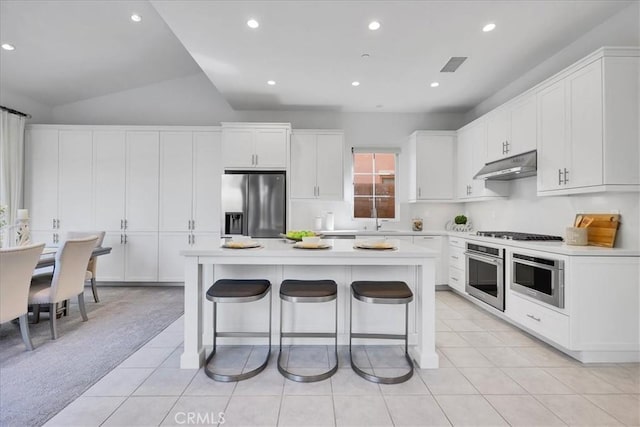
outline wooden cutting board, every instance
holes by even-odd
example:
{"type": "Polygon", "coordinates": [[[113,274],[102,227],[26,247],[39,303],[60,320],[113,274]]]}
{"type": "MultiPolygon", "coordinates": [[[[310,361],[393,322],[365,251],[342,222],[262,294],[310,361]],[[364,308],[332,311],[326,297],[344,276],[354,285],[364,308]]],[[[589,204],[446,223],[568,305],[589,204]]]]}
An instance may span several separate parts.
{"type": "Polygon", "coordinates": [[[620,222],[620,214],[598,214],[582,213],[575,216],[574,224],[579,228],[587,228],[588,238],[588,245],[607,247],[613,247],[615,243],[615,239],[620,222]]]}

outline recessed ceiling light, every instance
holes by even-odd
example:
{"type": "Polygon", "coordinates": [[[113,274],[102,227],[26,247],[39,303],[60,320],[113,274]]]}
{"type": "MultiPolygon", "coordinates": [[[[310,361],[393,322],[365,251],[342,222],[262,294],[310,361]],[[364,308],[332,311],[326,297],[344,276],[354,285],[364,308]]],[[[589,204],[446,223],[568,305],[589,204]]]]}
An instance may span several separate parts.
{"type": "Polygon", "coordinates": [[[137,23],[142,21],[142,17],[140,15],[136,14],[132,14],[130,18],[132,21],[137,23]]]}
{"type": "Polygon", "coordinates": [[[369,58],[370,56],[370,54],[366,53],[361,54],[361,57],[364,58],[369,58]]]}
{"type": "Polygon", "coordinates": [[[356,87],[360,85],[360,82],[358,81],[354,81],[350,84],[352,84],[352,86],[356,87]]]}
{"type": "Polygon", "coordinates": [[[384,106],[382,104],[378,104],[377,106],[376,104],[376,108],[381,108],[384,106]]]}
{"type": "Polygon", "coordinates": [[[9,51],[11,51],[15,50],[15,47],[13,45],[6,43],[5,43],[1,45],[2,49],[9,51]]]}
{"type": "Polygon", "coordinates": [[[273,80],[269,80],[268,79],[267,84],[272,86],[276,84],[277,83],[273,80]]]}
{"type": "Polygon", "coordinates": [[[484,32],[488,32],[492,31],[496,28],[496,24],[494,23],[489,23],[484,26],[482,30],[484,32]]]}
{"type": "Polygon", "coordinates": [[[439,82],[433,82],[429,85],[433,88],[437,87],[439,86],[439,82]]]}
{"type": "Polygon", "coordinates": [[[251,19],[247,21],[247,24],[250,28],[255,29],[259,27],[259,23],[258,21],[254,19],[251,19]]]}
{"type": "Polygon", "coordinates": [[[368,26],[369,29],[373,31],[378,30],[381,26],[381,24],[377,21],[371,21],[368,26]]]}

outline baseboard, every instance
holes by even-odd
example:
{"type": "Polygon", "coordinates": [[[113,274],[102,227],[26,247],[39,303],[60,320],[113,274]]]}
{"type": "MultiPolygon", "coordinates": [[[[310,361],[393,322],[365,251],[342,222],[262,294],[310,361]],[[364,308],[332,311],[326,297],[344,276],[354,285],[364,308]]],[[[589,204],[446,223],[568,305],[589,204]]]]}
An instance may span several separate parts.
{"type": "Polygon", "coordinates": [[[98,287],[103,286],[109,286],[120,287],[118,286],[127,287],[147,287],[151,286],[156,287],[176,287],[174,286],[184,287],[184,282],[105,282],[97,281],[96,283],[98,287]]]}

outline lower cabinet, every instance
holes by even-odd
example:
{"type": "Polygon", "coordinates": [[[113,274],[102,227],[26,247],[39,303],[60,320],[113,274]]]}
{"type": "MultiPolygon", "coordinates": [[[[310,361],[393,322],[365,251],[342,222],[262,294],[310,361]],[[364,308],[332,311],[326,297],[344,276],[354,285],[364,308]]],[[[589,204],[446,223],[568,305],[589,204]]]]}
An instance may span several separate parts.
{"type": "Polygon", "coordinates": [[[509,300],[509,304],[506,309],[506,314],[512,319],[521,325],[565,347],[569,348],[570,325],[568,316],[536,303],[523,298],[510,291],[509,300]]]}
{"type": "Polygon", "coordinates": [[[464,294],[465,291],[466,271],[466,266],[464,253],[465,249],[465,241],[459,238],[450,237],[449,240],[447,261],[448,269],[448,285],[453,289],[464,294]]]}
{"type": "Polygon", "coordinates": [[[125,233],[113,232],[107,232],[103,245],[112,248],[111,254],[99,257],[96,274],[98,281],[148,281],[152,282],[158,280],[158,233],[152,232],[129,232],[125,233]]]}
{"type": "Polygon", "coordinates": [[[220,238],[220,234],[216,233],[199,233],[177,232],[166,232],[159,235],[158,254],[158,281],[163,282],[184,282],[184,257],[180,255],[180,251],[200,245],[205,245],[211,247],[219,245],[220,238]]]}
{"type": "Polygon", "coordinates": [[[447,256],[447,246],[443,244],[443,236],[413,236],[413,243],[419,246],[425,247],[437,251],[440,255],[435,259],[436,275],[436,285],[443,285],[447,284],[448,261],[447,256]]]}

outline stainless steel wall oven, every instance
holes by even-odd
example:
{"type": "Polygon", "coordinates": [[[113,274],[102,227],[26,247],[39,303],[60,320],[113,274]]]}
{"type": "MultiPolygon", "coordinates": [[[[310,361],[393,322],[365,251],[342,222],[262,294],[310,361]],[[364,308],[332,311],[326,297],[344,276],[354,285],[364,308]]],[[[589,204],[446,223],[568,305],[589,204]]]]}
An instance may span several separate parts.
{"type": "Polygon", "coordinates": [[[468,294],[475,297],[499,310],[504,311],[505,292],[504,291],[504,249],[502,248],[467,243],[465,255],[466,263],[466,274],[465,289],[468,294]]]}

